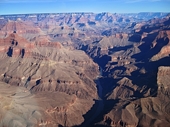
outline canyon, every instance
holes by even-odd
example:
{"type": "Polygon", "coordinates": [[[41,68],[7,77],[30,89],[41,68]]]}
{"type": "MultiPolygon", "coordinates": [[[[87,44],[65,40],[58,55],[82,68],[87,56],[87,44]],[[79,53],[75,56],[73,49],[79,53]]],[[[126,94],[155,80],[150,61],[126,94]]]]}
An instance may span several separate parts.
{"type": "Polygon", "coordinates": [[[55,13],[8,15],[0,15],[0,87],[0,126],[5,127],[41,127],[39,126],[52,127],[100,126],[113,127],[149,127],[162,126],[166,127],[170,126],[170,83],[170,50],[170,14],[166,13],[125,13],[123,14],[102,12],[104,13],[55,13]]]}

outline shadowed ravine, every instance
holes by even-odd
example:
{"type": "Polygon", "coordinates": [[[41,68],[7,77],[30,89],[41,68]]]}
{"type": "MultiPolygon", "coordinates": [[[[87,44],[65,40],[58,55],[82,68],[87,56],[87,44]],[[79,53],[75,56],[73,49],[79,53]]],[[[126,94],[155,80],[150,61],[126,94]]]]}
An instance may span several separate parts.
{"type": "Polygon", "coordinates": [[[94,112],[91,117],[90,115],[86,121],[85,119],[85,121],[82,125],[82,127],[88,127],[95,119],[96,118],[99,116],[102,111],[104,107],[103,99],[102,98],[103,94],[102,93],[103,89],[100,83],[100,79],[102,75],[103,70],[102,69],[100,66],[100,75],[98,76],[97,77],[95,81],[96,83],[98,92],[99,100],[95,101],[96,103],[92,106],[95,107],[95,111],[92,110],[92,112],[94,112]]]}
{"type": "Polygon", "coordinates": [[[109,13],[68,13],[8,15],[0,15],[0,105],[0,127],[78,127],[95,127],[103,126],[110,127],[170,127],[170,103],[169,105],[170,90],[170,14],[160,13],[145,13],[127,14],[109,13]]]}

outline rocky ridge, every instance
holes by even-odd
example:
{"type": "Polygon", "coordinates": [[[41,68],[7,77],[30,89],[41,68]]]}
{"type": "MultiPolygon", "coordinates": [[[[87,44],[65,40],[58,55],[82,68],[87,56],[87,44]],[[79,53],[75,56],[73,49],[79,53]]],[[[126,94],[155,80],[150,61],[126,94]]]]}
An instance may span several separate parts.
{"type": "MultiPolygon", "coordinates": [[[[16,117],[19,119],[9,122],[10,118],[8,117],[3,117],[6,113],[10,113],[12,118],[11,119],[15,117],[14,113],[19,111],[17,110],[24,109],[21,114],[26,115],[30,112],[24,111],[26,109],[21,105],[18,106],[21,108],[13,110],[11,106],[9,111],[3,113],[3,109],[1,118],[5,118],[5,121],[0,123],[3,126],[11,126],[12,124],[18,126],[28,126],[29,124],[39,126],[45,125],[50,127],[58,125],[67,126],[72,126],[81,124],[85,119],[81,116],[86,113],[92,107],[94,103],[93,99],[97,99],[97,89],[94,80],[98,74],[98,66],[82,51],[76,50],[72,50],[68,48],[63,47],[60,43],[56,42],[48,42],[39,40],[39,41],[30,42],[22,37],[15,33],[11,33],[8,37],[0,40],[0,52],[1,50],[0,58],[1,62],[0,69],[0,80],[8,84],[12,88],[8,90],[13,91],[14,97],[18,94],[19,98],[26,98],[31,106],[31,98],[35,99],[38,104],[43,105],[38,107],[27,107],[33,114],[28,116],[31,117],[35,112],[39,114],[30,124],[29,121],[25,121],[29,118],[24,116],[24,121],[22,117],[16,117]],[[27,93],[31,94],[27,97],[24,93],[22,94],[18,93],[11,89],[20,89],[21,86],[27,93]],[[65,102],[63,101],[66,96],[67,101],[65,102]],[[63,121],[67,118],[66,122],[63,121]],[[74,114],[74,117],[71,115],[74,114]],[[39,108],[41,109],[39,112],[39,108]]],[[[1,92],[1,96],[6,98],[5,94],[1,92]]],[[[22,101],[23,105],[25,104],[25,101],[22,101]]],[[[14,108],[17,104],[13,106],[14,108]]],[[[7,91],[7,88],[4,89],[7,91]]]]}
{"type": "Polygon", "coordinates": [[[28,33],[18,34],[21,29],[27,29],[27,25],[22,25],[16,29],[12,28],[15,33],[3,35],[0,41],[1,62],[0,71],[1,75],[0,80],[9,84],[13,87],[23,87],[30,92],[31,96],[35,96],[40,105],[48,101],[50,105],[39,106],[43,109],[40,113],[44,117],[40,125],[55,126],[83,126],[89,116],[94,113],[97,105],[101,98],[104,104],[104,108],[89,126],[133,126],[131,127],[141,126],[145,127],[150,126],[169,126],[169,83],[169,68],[170,64],[169,59],[169,28],[170,23],[169,15],[165,16],[163,13],[117,14],[103,13],[99,14],[87,13],[69,14],[41,14],[17,16],[12,17],[8,16],[2,16],[4,21],[1,26],[2,33],[11,29],[6,29],[9,23],[6,19],[14,20],[12,24],[21,24],[26,23],[31,25],[31,20],[34,27],[29,28],[33,30],[35,29],[40,31],[32,35],[28,33]],[[94,80],[96,76],[101,85],[103,96],[97,97],[97,89],[94,80]],[[55,98],[59,103],[54,102],[49,98],[55,98]],[[88,57],[90,56],[97,64],[96,64],[88,57]],[[99,77],[98,68],[101,74],[99,77]],[[46,98],[42,103],[42,98],[46,98]],[[49,118],[53,120],[49,123],[49,118]],[[95,102],[91,99],[96,99],[95,102]],[[143,15],[147,16],[145,19],[143,15]]]}

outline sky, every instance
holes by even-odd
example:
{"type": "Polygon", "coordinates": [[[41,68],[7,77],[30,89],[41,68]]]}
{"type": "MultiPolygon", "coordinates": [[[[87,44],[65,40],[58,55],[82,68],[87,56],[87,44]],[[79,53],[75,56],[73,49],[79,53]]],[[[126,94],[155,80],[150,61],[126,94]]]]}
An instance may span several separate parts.
{"type": "Polygon", "coordinates": [[[9,14],[19,14],[38,13],[61,13],[80,12],[90,12],[99,13],[103,12],[118,13],[129,13],[148,12],[170,12],[170,0],[0,0],[0,15],[9,14]]]}

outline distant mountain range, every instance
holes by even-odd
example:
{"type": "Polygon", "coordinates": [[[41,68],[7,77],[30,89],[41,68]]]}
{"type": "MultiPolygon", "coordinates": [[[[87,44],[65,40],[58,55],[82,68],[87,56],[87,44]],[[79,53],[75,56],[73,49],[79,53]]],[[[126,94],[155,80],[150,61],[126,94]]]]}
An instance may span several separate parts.
{"type": "Polygon", "coordinates": [[[40,21],[42,17],[43,18],[54,18],[54,19],[58,17],[67,16],[72,16],[70,17],[79,16],[89,16],[89,21],[90,19],[90,17],[95,17],[96,22],[97,21],[104,20],[104,18],[113,17],[121,17],[128,18],[132,17],[137,19],[140,20],[140,19],[143,20],[147,20],[155,18],[161,18],[167,15],[169,13],[156,12],[158,13],[154,12],[150,13],[150,12],[132,13],[110,13],[106,12],[100,13],[91,13],[93,12],[85,13],[81,12],[79,13],[45,13],[37,14],[39,13],[31,14],[18,14],[4,15],[0,15],[0,19],[7,19],[16,21],[19,17],[20,18],[23,20],[28,20],[33,19],[35,20],[36,18],[36,21],[40,21]]]}

